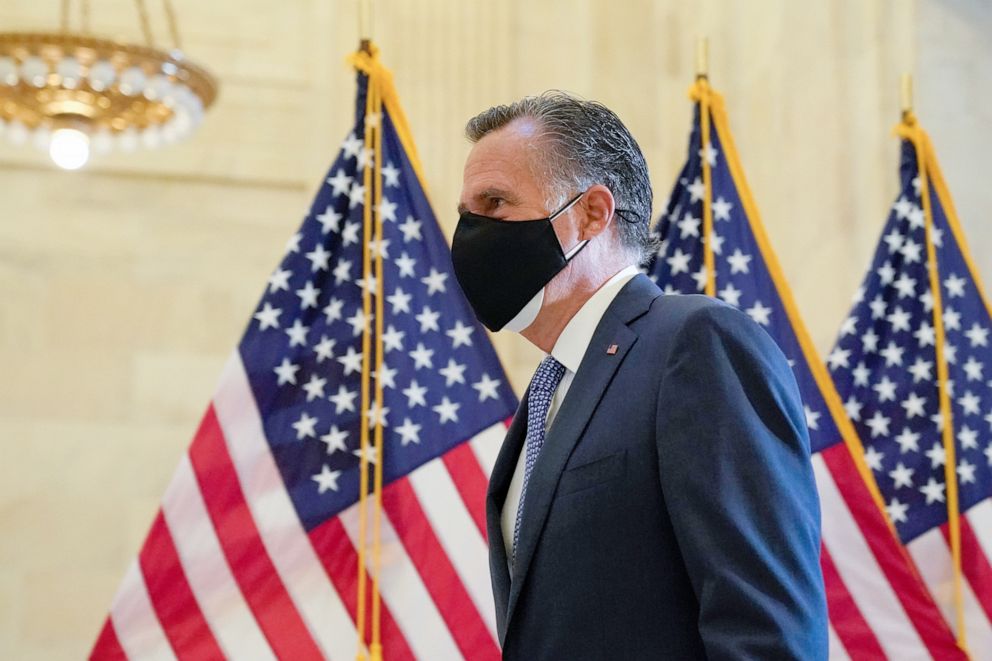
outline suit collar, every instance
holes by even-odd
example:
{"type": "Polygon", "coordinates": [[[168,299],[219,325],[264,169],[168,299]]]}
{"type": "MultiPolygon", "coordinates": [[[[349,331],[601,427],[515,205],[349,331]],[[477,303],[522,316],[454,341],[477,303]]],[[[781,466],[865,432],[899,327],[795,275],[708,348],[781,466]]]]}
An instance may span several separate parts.
{"type": "Polygon", "coordinates": [[[637,267],[629,266],[616,274],[600,287],[581,307],[563,329],[551,351],[552,356],[574,374],[577,371],[597,325],[613,301],[626,283],[638,274],[637,267]]]}
{"type": "Polygon", "coordinates": [[[642,273],[637,273],[622,289],[608,310],[626,324],[631,323],[647,312],[654,300],[662,295],[661,291],[652,279],[642,273]]]}

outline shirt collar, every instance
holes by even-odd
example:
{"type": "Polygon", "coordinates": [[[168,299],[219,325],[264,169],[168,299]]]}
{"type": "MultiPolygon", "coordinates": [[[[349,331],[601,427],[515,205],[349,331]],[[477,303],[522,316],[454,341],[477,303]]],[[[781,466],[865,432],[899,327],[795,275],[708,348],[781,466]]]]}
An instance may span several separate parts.
{"type": "Polygon", "coordinates": [[[640,272],[636,266],[631,265],[618,272],[592,295],[565,326],[551,351],[551,355],[571,372],[576,373],[579,366],[602,316],[625,284],[640,272]]]}

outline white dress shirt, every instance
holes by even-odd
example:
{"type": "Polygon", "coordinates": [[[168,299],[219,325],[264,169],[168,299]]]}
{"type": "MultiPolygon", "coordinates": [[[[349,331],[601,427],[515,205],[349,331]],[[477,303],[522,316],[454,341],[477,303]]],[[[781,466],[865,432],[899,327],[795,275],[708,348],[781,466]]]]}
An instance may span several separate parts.
{"type": "MultiPolygon", "coordinates": [[[[616,274],[591,296],[566,325],[551,351],[551,355],[567,369],[552,399],[546,422],[546,430],[550,427],[567,393],[600,320],[623,286],[639,272],[636,266],[629,266],[616,274]]],[[[516,515],[522,493],[526,453],[525,444],[519,454],[501,514],[503,540],[512,576],[512,548],[516,515]]]]}

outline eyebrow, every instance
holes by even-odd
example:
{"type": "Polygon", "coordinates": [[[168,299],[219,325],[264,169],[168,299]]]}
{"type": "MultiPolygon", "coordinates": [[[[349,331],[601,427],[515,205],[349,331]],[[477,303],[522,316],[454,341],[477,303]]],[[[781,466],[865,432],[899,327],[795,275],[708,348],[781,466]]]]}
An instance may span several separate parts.
{"type": "MultiPolygon", "coordinates": [[[[483,190],[473,196],[474,200],[483,201],[493,197],[497,197],[505,199],[510,204],[516,204],[517,198],[515,194],[507,190],[494,187],[483,189],[483,190]]],[[[459,203],[457,210],[460,215],[468,210],[464,203],[459,203]]]]}

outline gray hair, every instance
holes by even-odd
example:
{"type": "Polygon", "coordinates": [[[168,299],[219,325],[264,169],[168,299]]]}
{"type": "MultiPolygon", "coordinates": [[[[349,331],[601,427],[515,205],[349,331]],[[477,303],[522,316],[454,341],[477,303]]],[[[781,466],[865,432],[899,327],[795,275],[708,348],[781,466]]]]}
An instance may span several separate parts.
{"type": "Polygon", "coordinates": [[[492,107],[469,120],[466,126],[466,135],[472,143],[519,118],[531,118],[537,122],[541,144],[534,145],[541,155],[531,164],[542,169],[540,173],[548,182],[548,209],[552,212],[577,193],[597,184],[605,185],[614,195],[619,223],[615,220],[621,244],[641,262],[646,260],[655,250],[655,242],[649,231],[652,206],[652,193],[646,161],[636,141],[615,113],[600,103],[582,99],[562,91],[552,90],[537,96],[529,96],[509,104],[492,107]]]}

